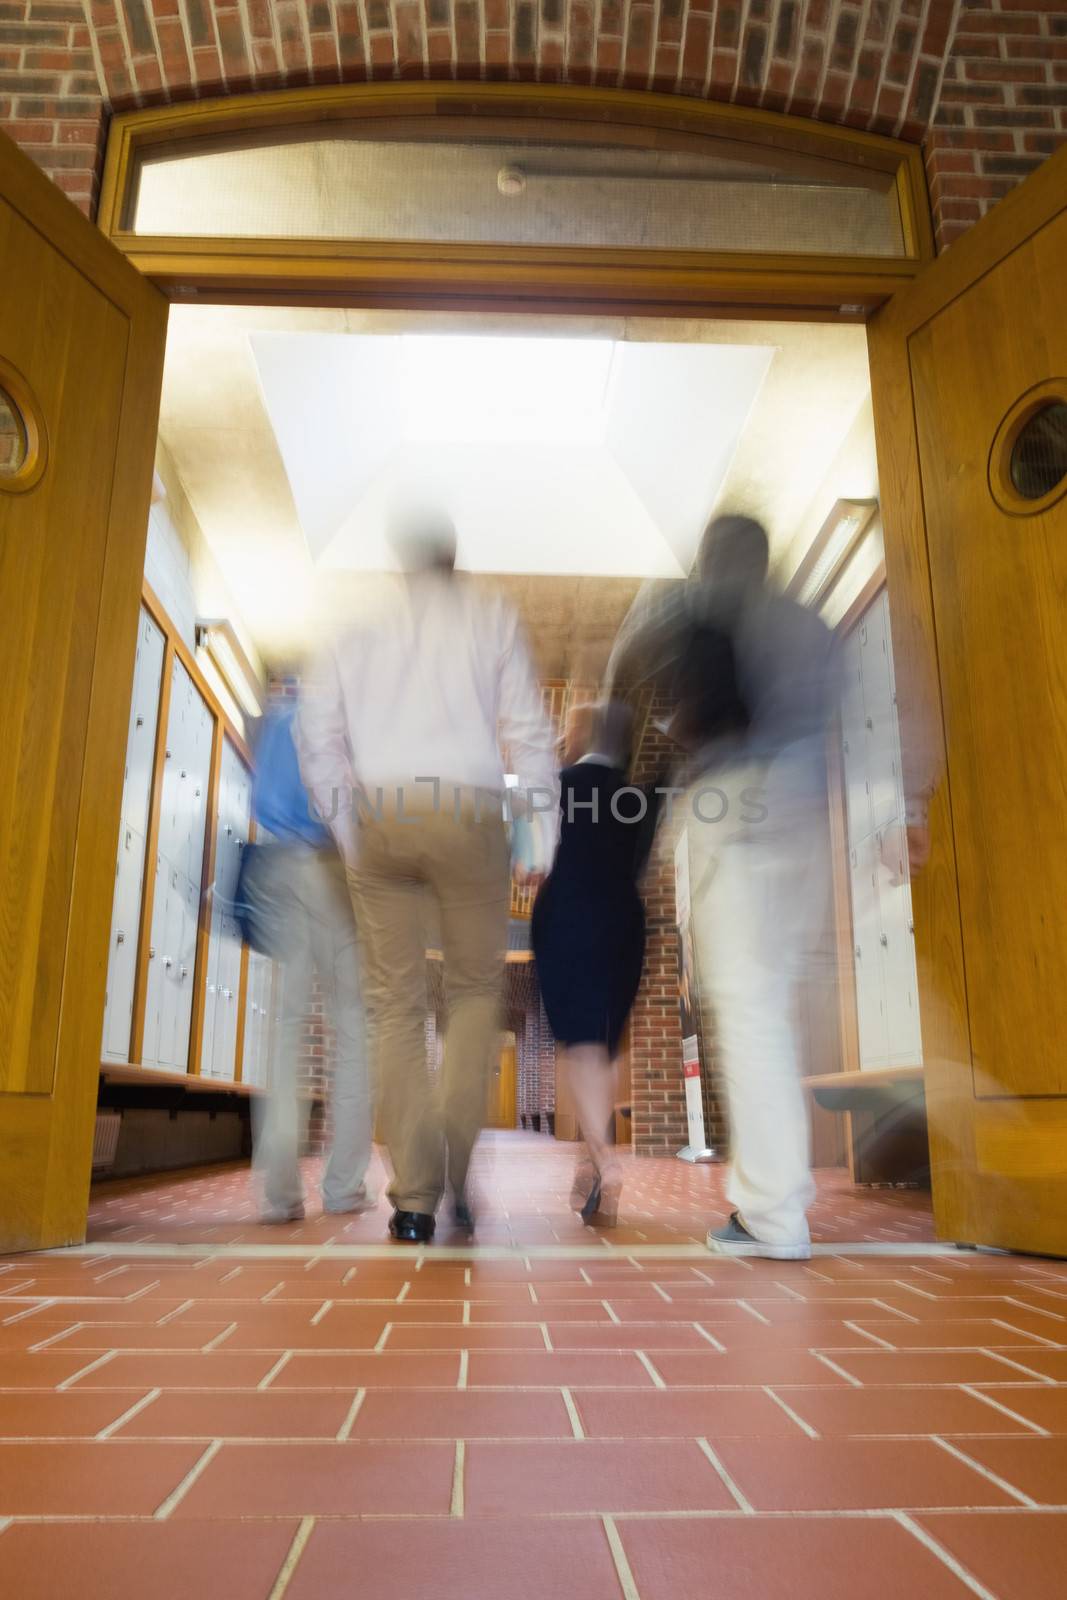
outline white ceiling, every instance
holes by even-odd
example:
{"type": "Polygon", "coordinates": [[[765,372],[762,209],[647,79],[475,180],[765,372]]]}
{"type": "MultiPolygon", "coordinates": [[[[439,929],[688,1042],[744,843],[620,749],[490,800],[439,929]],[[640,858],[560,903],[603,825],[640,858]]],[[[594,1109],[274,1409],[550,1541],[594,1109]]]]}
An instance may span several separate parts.
{"type": "Polygon", "coordinates": [[[375,312],[176,305],[171,310],[159,432],[251,642],[268,658],[298,654],[321,621],[352,602],[368,569],[390,564],[382,532],[391,498],[399,490],[439,495],[457,520],[462,565],[505,578],[550,662],[573,646],[599,602],[603,633],[641,577],[678,576],[688,569],[703,524],[714,510],[743,509],[764,519],[772,539],[772,559],[781,560],[814,515],[816,527],[836,497],[876,494],[869,465],[857,473],[840,455],[870,392],[862,327],[792,323],[375,312]]]}
{"type": "Polygon", "coordinates": [[[413,495],[445,504],[458,525],[460,565],[474,572],[680,578],[687,570],[774,352],[766,346],[631,344],[601,337],[541,339],[520,336],[411,334],[379,335],[263,333],[250,340],[264,398],[310,558],[332,569],[380,570],[393,564],[385,535],[390,504],[413,495]]]}

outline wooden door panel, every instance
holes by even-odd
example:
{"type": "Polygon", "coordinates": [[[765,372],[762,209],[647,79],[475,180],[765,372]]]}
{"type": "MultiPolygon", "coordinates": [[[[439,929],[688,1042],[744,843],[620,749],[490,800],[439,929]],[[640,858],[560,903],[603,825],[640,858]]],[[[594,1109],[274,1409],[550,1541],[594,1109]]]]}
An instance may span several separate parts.
{"type": "Polygon", "coordinates": [[[912,337],[911,353],[951,791],[975,1084],[977,1095],[1067,1095],[1067,985],[1062,981],[1067,934],[1067,852],[1064,848],[1067,757],[1067,500],[1037,515],[1010,515],[994,501],[988,480],[990,448],[1002,420],[1020,396],[1055,373],[1067,373],[1067,320],[1054,303],[1067,259],[1067,215],[1061,215],[912,337]]]}
{"type": "Polygon", "coordinates": [[[1047,162],[871,321],[869,343],[902,746],[904,793],[912,803],[929,796],[929,857],[912,886],[935,1213],[939,1236],[970,1243],[1067,1256],[1067,1010],[1062,973],[1067,939],[1067,499],[1005,509],[990,487],[1000,423],[1035,384],[1067,389],[1067,149],[1047,162]]]}
{"type": "Polygon", "coordinates": [[[0,135],[0,375],[14,373],[44,446],[37,473],[24,482],[0,480],[0,586],[5,610],[0,639],[0,1129],[0,1250],[67,1243],[84,1235],[125,748],[166,319],[166,304],[11,143],[0,135]]]}
{"type": "Polygon", "coordinates": [[[0,734],[6,764],[0,830],[0,917],[7,932],[0,972],[0,1036],[6,1040],[0,1087],[6,1093],[50,1093],[53,1088],[59,1007],[75,839],[76,807],[57,804],[58,791],[77,781],[83,766],[96,625],[126,352],[126,320],[51,249],[43,238],[8,207],[8,245],[39,290],[31,315],[7,295],[0,316],[0,351],[23,373],[35,374],[34,391],[47,422],[52,463],[69,464],[71,471],[47,470],[34,492],[11,498],[0,554],[0,593],[21,595],[20,614],[6,617],[0,640],[0,681],[8,686],[0,734]],[[52,528],[68,529],[68,538],[49,537],[52,528]],[[99,404],[85,404],[95,390],[99,404]]]}

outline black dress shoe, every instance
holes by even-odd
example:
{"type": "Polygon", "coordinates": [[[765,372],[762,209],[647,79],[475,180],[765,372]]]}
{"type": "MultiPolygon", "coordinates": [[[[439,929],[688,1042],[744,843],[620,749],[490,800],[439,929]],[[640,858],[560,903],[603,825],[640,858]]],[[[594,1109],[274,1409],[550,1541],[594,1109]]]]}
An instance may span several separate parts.
{"type": "Polygon", "coordinates": [[[475,1218],[470,1206],[465,1198],[458,1197],[454,1200],[452,1215],[456,1228],[469,1236],[473,1236],[475,1232],[475,1218]]]}
{"type": "Polygon", "coordinates": [[[389,1225],[389,1231],[393,1238],[400,1242],[419,1244],[431,1242],[435,1231],[435,1219],[433,1215],[404,1210],[394,1210],[389,1225]]]}

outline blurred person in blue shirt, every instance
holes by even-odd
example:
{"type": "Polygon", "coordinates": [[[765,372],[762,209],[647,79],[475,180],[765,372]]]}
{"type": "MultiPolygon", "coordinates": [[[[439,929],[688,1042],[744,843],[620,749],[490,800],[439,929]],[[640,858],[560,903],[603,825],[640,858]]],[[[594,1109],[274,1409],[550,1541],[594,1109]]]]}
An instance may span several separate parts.
{"type": "Polygon", "coordinates": [[[329,1214],[367,1211],[377,1203],[365,1184],[372,1151],[372,1117],[364,1007],[362,1001],[355,921],[341,861],[329,830],[314,816],[300,774],[293,736],[296,701],[273,703],[254,732],[253,812],[261,841],[252,850],[242,880],[242,908],[253,944],[279,961],[281,989],[270,1094],[257,1127],[255,1165],[262,1185],[261,1218],[267,1222],[297,1221],[304,1217],[304,1197],[299,1158],[308,1104],[299,1097],[298,1062],[315,973],[336,1041],[331,1096],[333,1134],[322,1185],[323,1207],[329,1214]]]}

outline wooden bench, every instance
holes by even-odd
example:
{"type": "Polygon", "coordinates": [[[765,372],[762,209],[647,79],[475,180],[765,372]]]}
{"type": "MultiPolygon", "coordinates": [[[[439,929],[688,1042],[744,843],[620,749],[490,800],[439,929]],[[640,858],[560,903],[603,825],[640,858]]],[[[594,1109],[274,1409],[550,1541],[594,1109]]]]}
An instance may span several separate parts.
{"type": "Polygon", "coordinates": [[[802,1081],[818,1105],[829,1111],[847,1114],[850,1125],[850,1169],[855,1183],[924,1185],[929,1179],[929,1157],[926,1115],[924,1074],[921,1066],[899,1066],[809,1076],[802,1081]]]}

